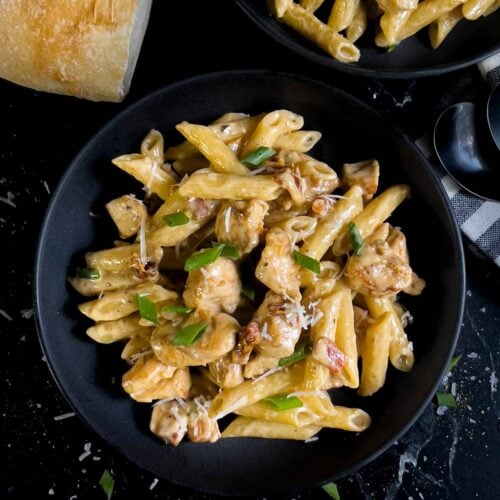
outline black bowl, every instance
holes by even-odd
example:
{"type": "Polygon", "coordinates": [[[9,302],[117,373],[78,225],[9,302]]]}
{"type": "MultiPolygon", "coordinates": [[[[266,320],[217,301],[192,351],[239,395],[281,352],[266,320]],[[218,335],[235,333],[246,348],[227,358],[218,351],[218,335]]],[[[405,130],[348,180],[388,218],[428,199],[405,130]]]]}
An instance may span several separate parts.
{"type": "Polygon", "coordinates": [[[406,431],[431,400],[454,349],[460,327],[464,297],[464,266],[460,235],[442,186],[416,147],[379,114],[344,92],[304,78],[261,71],[221,73],[198,77],[172,85],[143,99],[116,117],[90,141],[70,166],[54,194],[42,229],[36,263],[35,288],[39,336],[49,364],[62,391],[79,416],[110,444],[140,466],[163,478],[201,490],[232,495],[289,491],[340,477],[368,463],[392,444],[406,431]],[[81,260],[84,251],[109,247],[116,235],[103,210],[104,203],[118,195],[141,188],[111,164],[110,159],[119,154],[137,151],[144,135],[153,127],[162,131],[169,145],[181,140],[173,126],[183,120],[205,123],[228,111],[259,112],[285,107],[305,116],[306,128],[320,130],[324,136],[313,153],[337,168],[342,162],[376,158],[380,159],[384,186],[399,182],[409,182],[414,196],[400,208],[394,220],[407,234],[414,268],[429,284],[421,297],[407,301],[416,319],[408,332],[415,345],[416,364],[413,371],[404,375],[390,368],[386,387],[372,398],[360,398],[352,391],[335,391],[335,402],[365,408],[373,417],[373,427],[358,435],[329,430],[322,431],[318,441],[307,444],[285,440],[229,439],[212,444],[183,443],[177,448],[166,446],[148,431],[149,405],[138,405],[122,392],[118,381],[126,368],[119,358],[119,346],[99,346],[85,336],[87,321],[76,311],[76,303],[83,301],[68,288],[66,277],[81,260]],[[90,217],[91,211],[103,217],[90,217]]]}
{"type": "Polygon", "coordinates": [[[356,43],[361,52],[361,59],[356,64],[348,64],[337,61],[289,27],[279,22],[269,15],[265,0],[236,0],[242,9],[263,31],[288,48],[314,62],[339,71],[371,77],[403,79],[430,76],[457,70],[473,64],[500,50],[500,11],[472,22],[462,20],[449,35],[438,49],[434,50],[430,46],[427,29],[404,41],[391,53],[374,45],[373,29],[368,29],[364,36],[356,43]]]}

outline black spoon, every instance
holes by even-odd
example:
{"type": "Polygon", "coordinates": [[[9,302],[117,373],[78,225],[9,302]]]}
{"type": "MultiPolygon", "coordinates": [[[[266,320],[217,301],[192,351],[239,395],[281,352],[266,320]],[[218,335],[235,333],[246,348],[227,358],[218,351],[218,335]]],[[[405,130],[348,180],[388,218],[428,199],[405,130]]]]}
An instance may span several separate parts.
{"type": "Polygon", "coordinates": [[[434,129],[434,146],[438,157],[443,166],[448,172],[462,187],[476,195],[485,198],[500,201],[500,155],[499,151],[500,141],[500,88],[498,85],[490,95],[487,105],[486,117],[479,113],[475,104],[466,102],[453,105],[446,109],[437,120],[434,129]]]}

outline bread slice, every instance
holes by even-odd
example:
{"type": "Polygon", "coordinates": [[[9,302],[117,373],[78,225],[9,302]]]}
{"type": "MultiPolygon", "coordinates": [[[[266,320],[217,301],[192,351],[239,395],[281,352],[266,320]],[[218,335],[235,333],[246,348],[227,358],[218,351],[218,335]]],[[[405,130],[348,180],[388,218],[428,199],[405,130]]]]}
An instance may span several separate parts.
{"type": "Polygon", "coordinates": [[[128,91],[147,26],[151,7],[151,0],[0,0],[0,77],[24,86],[39,90],[75,96],[97,101],[121,101],[128,91]]]}

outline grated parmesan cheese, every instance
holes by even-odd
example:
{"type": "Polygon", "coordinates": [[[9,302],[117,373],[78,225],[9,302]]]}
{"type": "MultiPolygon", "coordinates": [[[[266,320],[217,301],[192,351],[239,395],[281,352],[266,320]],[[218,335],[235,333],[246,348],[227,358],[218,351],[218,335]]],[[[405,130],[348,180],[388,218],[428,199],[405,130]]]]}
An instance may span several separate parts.
{"type": "Polygon", "coordinates": [[[226,209],[225,214],[224,223],[225,221],[225,232],[228,233],[229,233],[231,224],[231,214],[232,208],[231,206],[226,209]]]}
{"type": "Polygon", "coordinates": [[[266,340],[272,340],[272,338],[270,334],[269,336],[268,330],[268,326],[266,321],[263,325],[260,333],[262,338],[266,340]]]}
{"type": "Polygon", "coordinates": [[[207,270],[203,267],[202,268],[201,266],[200,271],[206,279],[209,279],[210,277],[210,275],[207,270]]]}
{"type": "Polygon", "coordinates": [[[158,483],[160,481],[156,478],[155,477],[153,481],[149,487],[149,489],[150,491],[154,489],[158,483]]]}
{"type": "Polygon", "coordinates": [[[184,422],[181,416],[177,407],[173,406],[171,409],[171,413],[172,415],[175,419],[179,427],[179,434],[185,434],[187,431],[187,426],[186,422],[184,422]]]}
{"type": "Polygon", "coordinates": [[[1,315],[9,321],[13,321],[12,317],[5,311],[2,309],[0,309],[0,315],[1,315]]]}
{"type": "Polygon", "coordinates": [[[247,405],[247,400],[248,400],[247,396],[243,396],[243,397],[239,399],[234,403],[227,408],[223,412],[218,414],[215,418],[215,420],[218,420],[224,417],[238,409],[242,407],[247,405]]]}
{"type": "Polygon", "coordinates": [[[268,168],[265,166],[254,170],[250,171],[249,175],[254,176],[259,174],[265,171],[268,168]]]}
{"type": "Polygon", "coordinates": [[[143,266],[146,266],[147,262],[146,244],[145,229],[145,225],[146,221],[144,213],[141,218],[140,230],[139,232],[140,254],[140,259],[143,266]]]}
{"type": "Polygon", "coordinates": [[[315,436],[312,437],[307,439],[303,442],[307,444],[308,443],[314,442],[319,440],[319,437],[315,436]]]}
{"type": "Polygon", "coordinates": [[[265,373],[254,379],[253,378],[252,384],[257,382],[279,371],[280,371],[285,368],[283,367],[275,367],[265,372],[265,373]]]}
{"type": "Polygon", "coordinates": [[[67,412],[69,413],[62,414],[54,417],[54,420],[57,421],[58,421],[73,417],[75,416],[75,413],[73,412],[67,412]]]}
{"type": "Polygon", "coordinates": [[[91,455],[91,443],[89,442],[84,444],[84,451],[78,458],[79,462],[81,462],[85,459],[90,455],[91,455]]]}
{"type": "Polygon", "coordinates": [[[323,397],[324,395],[323,391],[317,390],[319,391],[297,391],[287,394],[287,398],[293,397],[306,396],[312,396],[323,397]]]}

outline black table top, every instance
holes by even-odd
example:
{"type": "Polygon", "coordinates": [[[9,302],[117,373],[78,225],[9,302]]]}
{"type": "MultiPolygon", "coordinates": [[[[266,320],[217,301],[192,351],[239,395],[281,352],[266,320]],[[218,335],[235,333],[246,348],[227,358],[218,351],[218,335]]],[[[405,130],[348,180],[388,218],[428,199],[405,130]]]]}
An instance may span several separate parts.
{"type": "MultiPolygon", "coordinates": [[[[442,96],[452,88],[479,78],[474,68],[442,77],[415,81],[380,81],[355,78],[317,68],[280,47],[259,31],[232,2],[177,2],[177,7],[156,1],[130,94],[123,104],[94,103],[66,97],[44,94],[0,81],[0,234],[4,269],[1,274],[0,335],[4,348],[2,359],[2,455],[6,458],[0,474],[0,496],[79,499],[105,497],[97,482],[106,468],[115,476],[114,498],[208,499],[214,497],[171,484],[137,468],[112,449],[76,417],[59,420],[55,418],[72,411],[59,392],[41,352],[35,328],[32,299],[32,268],[38,233],[50,195],[70,161],[89,138],[124,107],[153,90],[184,77],[216,70],[259,67],[299,73],[319,78],[348,91],[382,111],[414,138],[431,125],[442,96]],[[194,38],[198,43],[185,45],[186,38],[194,38]]],[[[444,389],[456,391],[458,407],[438,415],[436,403],[430,405],[410,431],[383,455],[357,473],[336,482],[342,498],[432,499],[498,498],[497,481],[500,464],[500,399],[496,388],[500,368],[500,343],[495,326],[500,317],[500,270],[476,255],[465,241],[467,262],[467,293],[465,314],[457,352],[461,357],[444,389]]],[[[304,499],[329,498],[320,488],[284,497],[272,496],[267,499],[289,498],[304,499]]]]}

